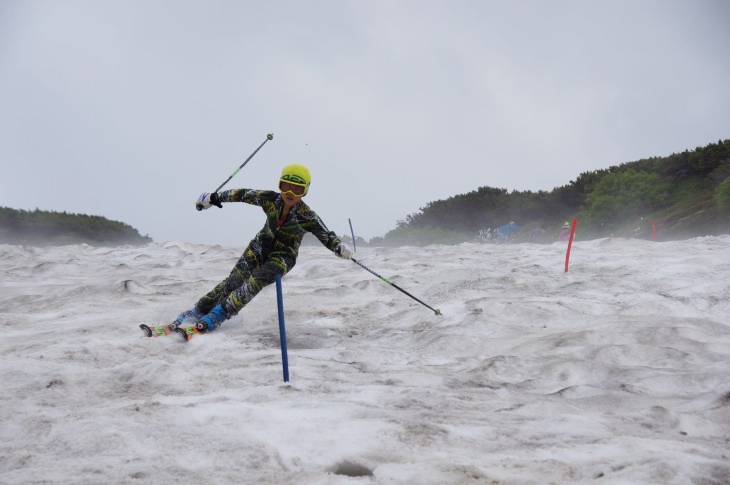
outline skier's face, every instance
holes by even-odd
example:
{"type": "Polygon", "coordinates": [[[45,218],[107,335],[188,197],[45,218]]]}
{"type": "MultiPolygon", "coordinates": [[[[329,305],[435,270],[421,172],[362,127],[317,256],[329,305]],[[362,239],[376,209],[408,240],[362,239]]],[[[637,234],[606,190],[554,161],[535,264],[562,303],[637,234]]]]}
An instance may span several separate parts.
{"type": "Polygon", "coordinates": [[[281,195],[284,202],[285,206],[292,207],[298,203],[302,198],[302,196],[298,196],[294,194],[290,191],[281,190],[281,195]]]}
{"type": "Polygon", "coordinates": [[[298,197],[303,197],[306,191],[306,187],[301,185],[287,182],[281,180],[279,187],[281,192],[283,196],[289,194],[298,197]]]}

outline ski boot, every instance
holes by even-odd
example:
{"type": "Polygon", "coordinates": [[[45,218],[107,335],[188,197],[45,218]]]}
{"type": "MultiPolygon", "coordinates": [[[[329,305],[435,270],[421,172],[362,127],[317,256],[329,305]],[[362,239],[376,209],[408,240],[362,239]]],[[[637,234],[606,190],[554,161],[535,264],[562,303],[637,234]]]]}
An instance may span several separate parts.
{"type": "Polygon", "coordinates": [[[222,305],[218,305],[211,310],[208,314],[204,316],[196,323],[196,327],[199,333],[206,333],[214,331],[217,328],[226,320],[230,317],[225,309],[222,305]]]}
{"type": "Polygon", "coordinates": [[[193,309],[183,312],[170,324],[171,331],[175,331],[178,328],[182,326],[187,321],[192,320],[197,321],[203,317],[205,314],[196,307],[191,308],[193,309]]]}

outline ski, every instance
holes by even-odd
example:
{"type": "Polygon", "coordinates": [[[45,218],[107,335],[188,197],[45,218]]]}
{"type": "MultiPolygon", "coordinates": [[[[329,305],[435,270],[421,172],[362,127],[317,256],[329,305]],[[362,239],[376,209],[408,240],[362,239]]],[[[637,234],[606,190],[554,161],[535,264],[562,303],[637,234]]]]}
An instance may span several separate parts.
{"type": "Polygon", "coordinates": [[[189,326],[187,327],[179,327],[175,329],[176,333],[182,336],[185,341],[191,340],[195,334],[199,334],[201,333],[196,326],[189,326]]]}
{"type": "Polygon", "coordinates": [[[170,324],[149,326],[145,324],[140,324],[139,326],[147,337],[157,337],[170,335],[174,333],[180,335],[186,341],[191,340],[194,335],[202,333],[194,326],[180,326],[176,327],[170,324]]]}
{"type": "Polygon", "coordinates": [[[145,324],[140,324],[139,326],[147,337],[156,337],[169,335],[175,330],[170,324],[149,326],[145,324]]]}

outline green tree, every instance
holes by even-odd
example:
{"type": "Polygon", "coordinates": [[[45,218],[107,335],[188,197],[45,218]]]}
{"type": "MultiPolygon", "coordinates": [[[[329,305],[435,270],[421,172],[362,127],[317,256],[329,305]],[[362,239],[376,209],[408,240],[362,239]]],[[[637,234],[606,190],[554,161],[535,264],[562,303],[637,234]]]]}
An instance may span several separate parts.
{"type": "Polygon", "coordinates": [[[73,214],[37,210],[33,211],[18,210],[4,207],[0,207],[0,243],[21,244],[61,244],[86,243],[94,245],[127,244],[146,244],[153,240],[148,236],[141,236],[137,230],[122,222],[112,221],[100,216],[93,216],[82,214],[73,214]]]}
{"type": "Polygon", "coordinates": [[[669,198],[670,184],[662,181],[660,174],[639,171],[631,168],[622,171],[610,173],[602,178],[593,191],[586,198],[587,208],[584,214],[592,223],[616,223],[656,209],[666,202],[669,198]]]}
{"type": "Polygon", "coordinates": [[[714,195],[715,201],[717,205],[722,211],[726,211],[730,210],[730,177],[727,177],[716,189],[714,195]]]}
{"type": "Polygon", "coordinates": [[[405,245],[422,246],[433,244],[439,244],[452,245],[462,243],[466,241],[466,237],[464,233],[431,227],[410,227],[400,226],[393,230],[389,231],[380,242],[384,246],[401,246],[405,245]]]}

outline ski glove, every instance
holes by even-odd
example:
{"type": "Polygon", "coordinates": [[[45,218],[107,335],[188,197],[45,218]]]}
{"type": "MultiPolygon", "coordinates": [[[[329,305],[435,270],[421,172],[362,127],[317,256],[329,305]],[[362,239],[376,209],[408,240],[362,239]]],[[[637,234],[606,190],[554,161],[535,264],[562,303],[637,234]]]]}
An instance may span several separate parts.
{"type": "Polygon", "coordinates": [[[334,252],[340,257],[344,259],[351,259],[352,254],[350,250],[346,247],[344,243],[341,243],[335,248],[334,252]]]}
{"type": "Polygon", "coordinates": [[[207,209],[214,205],[222,209],[222,205],[218,198],[218,194],[214,192],[215,193],[203,193],[196,201],[196,209],[200,211],[201,210],[207,209]]]}

